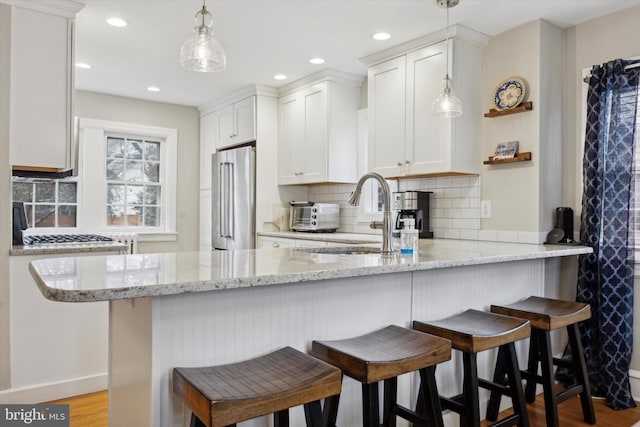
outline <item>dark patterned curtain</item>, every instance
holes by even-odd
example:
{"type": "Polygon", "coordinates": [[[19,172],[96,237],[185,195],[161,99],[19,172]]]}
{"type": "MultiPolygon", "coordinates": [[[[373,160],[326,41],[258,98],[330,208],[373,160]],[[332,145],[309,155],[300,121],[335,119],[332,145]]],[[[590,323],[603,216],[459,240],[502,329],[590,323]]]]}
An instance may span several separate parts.
{"type": "Polygon", "coordinates": [[[628,373],[630,366],[632,347],[634,247],[633,238],[634,166],[634,147],[638,85],[638,69],[625,71],[625,66],[638,61],[615,60],[592,68],[587,101],[587,122],[583,168],[583,190],[580,237],[583,244],[593,247],[593,254],[580,256],[577,289],[577,301],[590,303],[593,317],[580,327],[593,395],[606,397],[606,404],[615,409],[623,409],[636,406],[631,395],[628,373]]]}

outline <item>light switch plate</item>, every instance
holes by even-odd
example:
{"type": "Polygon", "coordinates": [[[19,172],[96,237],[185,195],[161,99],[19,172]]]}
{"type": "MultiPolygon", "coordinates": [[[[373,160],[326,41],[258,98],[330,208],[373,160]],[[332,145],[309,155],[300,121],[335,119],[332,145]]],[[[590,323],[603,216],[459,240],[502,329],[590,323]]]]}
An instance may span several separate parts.
{"type": "Polygon", "coordinates": [[[491,218],[491,201],[486,200],[482,200],[481,202],[480,211],[480,217],[483,218],[491,218]]]}

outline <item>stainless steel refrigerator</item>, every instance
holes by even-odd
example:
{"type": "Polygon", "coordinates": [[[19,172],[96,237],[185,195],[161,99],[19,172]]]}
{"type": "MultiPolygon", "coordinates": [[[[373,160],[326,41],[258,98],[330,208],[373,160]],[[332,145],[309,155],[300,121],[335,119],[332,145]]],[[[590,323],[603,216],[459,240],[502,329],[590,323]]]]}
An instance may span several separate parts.
{"type": "Polygon", "coordinates": [[[231,250],[236,249],[255,249],[255,147],[246,146],[214,153],[212,159],[212,243],[213,249],[231,250]]]}

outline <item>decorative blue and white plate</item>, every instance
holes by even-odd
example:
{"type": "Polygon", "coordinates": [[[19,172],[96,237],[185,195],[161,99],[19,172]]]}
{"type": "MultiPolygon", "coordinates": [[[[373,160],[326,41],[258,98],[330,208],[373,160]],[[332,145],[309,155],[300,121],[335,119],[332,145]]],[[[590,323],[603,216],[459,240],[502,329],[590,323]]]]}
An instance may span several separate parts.
{"type": "Polygon", "coordinates": [[[526,94],[526,85],[523,79],[519,77],[510,77],[499,83],[496,88],[494,98],[494,104],[497,110],[508,110],[518,106],[524,99],[526,94]]]}

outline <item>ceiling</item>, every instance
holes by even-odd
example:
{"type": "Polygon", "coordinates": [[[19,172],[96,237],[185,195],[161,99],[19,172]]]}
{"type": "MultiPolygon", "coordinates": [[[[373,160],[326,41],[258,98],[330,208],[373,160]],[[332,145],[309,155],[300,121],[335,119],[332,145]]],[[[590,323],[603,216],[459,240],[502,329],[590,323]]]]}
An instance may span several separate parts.
{"type": "MultiPolygon", "coordinates": [[[[325,68],[330,68],[366,76],[366,67],[359,58],[445,28],[445,10],[437,7],[435,0],[207,0],[207,6],[214,19],[213,27],[217,38],[226,50],[228,65],[225,71],[217,73],[198,73],[182,69],[178,61],[180,46],[192,32],[195,14],[202,6],[201,0],[77,0],[86,5],[77,17],[76,62],[90,63],[92,69],[76,69],[76,88],[85,90],[191,106],[199,106],[252,84],[278,87],[325,68]],[[109,26],[105,20],[113,15],[128,21],[128,26],[121,28],[109,26]],[[374,41],[370,35],[381,31],[390,33],[392,37],[385,41],[374,41]],[[307,61],[316,56],[324,58],[326,64],[314,65],[307,61]],[[273,75],[282,73],[288,76],[287,80],[275,81],[273,75]],[[160,88],[159,92],[147,92],[148,85],[160,88]]],[[[539,18],[545,19],[563,28],[640,4],[640,0],[460,0],[460,4],[450,10],[451,25],[458,23],[491,36],[539,18]]]]}

